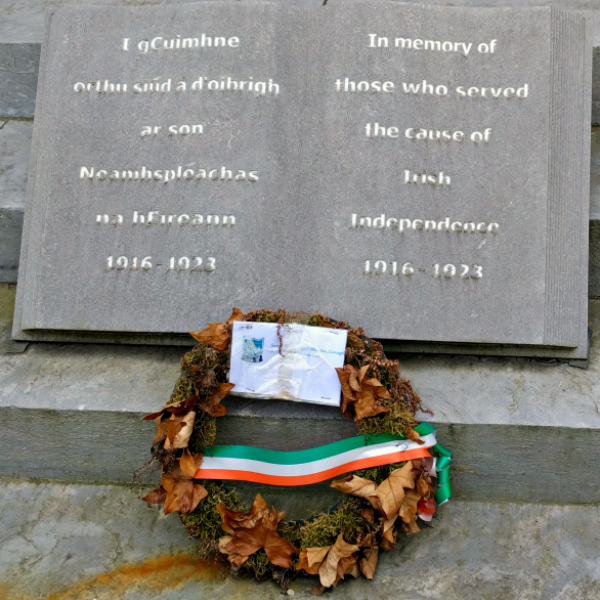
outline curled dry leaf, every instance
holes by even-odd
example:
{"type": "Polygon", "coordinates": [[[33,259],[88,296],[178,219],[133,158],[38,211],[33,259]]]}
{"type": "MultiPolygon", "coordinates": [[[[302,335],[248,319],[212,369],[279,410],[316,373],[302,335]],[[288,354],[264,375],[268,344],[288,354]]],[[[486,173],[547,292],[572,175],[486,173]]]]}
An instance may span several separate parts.
{"type": "Polygon", "coordinates": [[[350,575],[356,578],[360,576],[360,570],[358,566],[355,554],[343,558],[339,561],[337,569],[337,573],[336,578],[333,584],[333,587],[336,587],[340,580],[344,579],[345,575],[350,575]]]}
{"type": "Polygon", "coordinates": [[[220,351],[226,351],[229,345],[231,337],[227,323],[209,323],[207,328],[203,330],[189,333],[197,341],[211,346],[220,351]]]}
{"type": "MultiPolygon", "coordinates": [[[[326,587],[330,587],[335,583],[338,578],[338,568],[340,561],[349,557],[359,550],[358,546],[352,544],[348,544],[343,538],[343,534],[340,533],[336,541],[329,551],[319,570],[320,584],[326,587]]],[[[342,579],[346,569],[350,564],[346,561],[342,564],[343,570],[341,576],[342,579]]],[[[356,562],[355,557],[353,562],[356,562]]]]}
{"type": "Polygon", "coordinates": [[[178,511],[187,514],[191,513],[196,507],[201,500],[207,496],[207,490],[201,485],[196,483],[178,467],[169,474],[162,474],[161,481],[163,487],[167,493],[164,510],[165,514],[167,514],[178,511]]]}
{"type": "Polygon", "coordinates": [[[244,556],[237,554],[233,552],[229,552],[225,549],[228,544],[233,538],[230,534],[219,539],[218,543],[218,547],[220,552],[227,555],[229,561],[232,566],[238,568],[247,560],[248,560],[249,556],[244,556]]]}
{"type": "Polygon", "coordinates": [[[234,307],[231,315],[227,322],[230,326],[232,322],[237,321],[243,321],[245,316],[243,312],[239,309],[235,307],[234,307]]]}
{"type": "Polygon", "coordinates": [[[373,509],[366,508],[361,511],[361,516],[371,524],[375,523],[375,514],[373,509]]]}
{"type": "Polygon", "coordinates": [[[420,528],[417,525],[415,521],[408,523],[403,523],[402,528],[403,533],[407,534],[408,535],[418,533],[420,532],[420,528]]]}
{"type": "Polygon", "coordinates": [[[311,594],[316,596],[320,596],[325,592],[327,588],[321,585],[317,585],[312,587],[311,590],[311,594]]]}
{"type": "Polygon", "coordinates": [[[157,411],[148,415],[144,416],[142,420],[152,420],[156,421],[160,417],[162,417],[165,412],[173,413],[182,408],[186,403],[186,401],[182,401],[177,403],[171,404],[167,404],[157,411]]]}
{"type": "Polygon", "coordinates": [[[191,434],[192,434],[195,420],[195,411],[191,411],[183,416],[172,415],[167,421],[167,438],[164,445],[165,449],[173,448],[176,449],[182,449],[187,448],[191,434]]]}
{"type": "Polygon", "coordinates": [[[202,462],[203,454],[199,453],[192,455],[186,447],[180,459],[179,464],[181,470],[189,477],[194,478],[196,473],[202,462]]]}
{"type": "Polygon", "coordinates": [[[335,368],[342,387],[341,409],[346,418],[358,420],[385,412],[390,410],[381,404],[381,400],[391,397],[388,391],[376,378],[367,379],[367,373],[369,366],[365,365],[359,369],[347,364],[343,369],[335,368]],[[352,415],[351,406],[354,406],[354,418],[352,415]]]}
{"type": "Polygon", "coordinates": [[[394,551],[395,549],[394,545],[386,539],[384,537],[379,544],[379,548],[385,551],[394,551]]]}
{"type": "Polygon", "coordinates": [[[157,488],[142,498],[142,500],[152,505],[155,504],[164,504],[167,496],[167,492],[162,485],[157,488]]]}
{"type": "Polygon", "coordinates": [[[356,544],[360,548],[364,548],[371,547],[376,545],[376,531],[371,531],[366,534],[361,534],[357,537],[356,544]]]}
{"type": "Polygon", "coordinates": [[[182,415],[186,414],[193,409],[198,400],[198,395],[192,395],[184,402],[180,402],[174,405],[168,406],[167,409],[171,414],[176,415],[182,415]]]}
{"type": "Polygon", "coordinates": [[[212,395],[205,399],[198,402],[197,407],[201,409],[211,416],[216,417],[224,416],[228,412],[225,407],[220,405],[221,400],[225,397],[234,386],[236,384],[228,383],[219,383],[219,389],[215,391],[212,395]]]}
{"type": "Polygon", "coordinates": [[[284,512],[277,513],[274,508],[270,511],[266,503],[260,494],[258,493],[248,514],[243,511],[234,511],[220,504],[215,505],[217,510],[221,516],[222,520],[222,529],[228,533],[234,535],[236,530],[241,527],[250,528],[254,526],[258,519],[265,519],[269,523],[268,527],[275,529],[285,514],[284,512]]]}
{"type": "Polygon", "coordinates": [[[157,426],[157,430],[152,443],[154,445],[162,441],[166,438],[167,434],[167,424],[166,420],[162,422],[162,416],[159,416],[153,420],[157,426]]]}
{"type": "Polygon", "coordinates": [[[376,483],[366,479],[352,475],[342,479],[333,481],[331,484],[332,487],[344,493],[368,499],[370,497],[375,493],[378,487],[376,483]]]}
{"type": "Polygon", "coordinates": [[[394,544],[396,540],[396,534],[394,530],[394,525],[398,515],[394,515],[391,519],[382,520],[382,527],[381,532],[384,540],[387,540],[390,544],[394,544]]]}
{"type": "Polygon", "coordinates": [[[421,497],[427,498],[433,494],[434,490],[431,484],[431,481],[429,477],[422,477],[416,480],[416,488],[421,497]]]}
{"type": "Polygon", "coordinates": [[[355,405],[355,420],[359,420],[367,417],[371,417],[381,413],[388,412],[389,408],[384,407],[380,401],[391,397],[388,391],[377,379],[370,379],[365,381],[361,382],[361,390],[358,401],[355,405]]]}
{"type": "Polygon", "coordinates": [[[368,498],[376,509],[380,510],[388,520],[398,514],[404,501],[405,493],[405,488],[414,489],[414,475],[412,462],[408,461],[399,469],[392,472],[387,479],[380,484],[372,497],[368,498]]]}
{"type": "Polygon", "coordinates": [[[297,551],[288,541],[280,537],[276,532],[277,526],[285,513],[277,513],[273,507],[270,512],[268,506],[258,493],[249,514],[228,509],[222,505],[215,505],[222,518],[222,527],[225,532],[230,534],[230,539],[225,543],[220,543],[223,552],[228,555],[228,559],[235,567],[242,559],[243,563],[250,555],[263,548],[272,563],[285,568],[291,568],[292,564],[291,554],[297,551]]]}
{"type": "Polygon", "coordinates": [[[375,574],[378,560],[379,547],[373,546],[364,550],[364,557],[360,561],[359,566],[361,571],[365,578],[372,580],[375,574]]]}
{"type": "Polygon", "coordinates": [[[341,408],[342,412],[346,418],[351,419],[350,406],[358,400],[358,399],[350,385],[350,377],[356,369],[351,365],[346,364],[343,369],[337,368],[336,369],[341,385],[342,394],[341,401],[341,408]]]}
{"type": "Polygon", "coordinates": [[[197,341],[211,346],[220,351],[224,351],[228,349],[231,338],[230,326],[233,321],[238,321],[243,320],[244,316],[240,309],[234,308],[227,322],[221,323],[209,323],[207,328],[201,331],[193,332],[189,334],[197,341]]]}
{"type": "Polygon", "coordinates": [[[301,550],[299,557],[299,562],[296,568],[298,570],[305,570],[308,574],[317,575],[319,571],[319,569],[331,547],[331,546],[308,548],[301,550]]]}
{"type": "Polygon", "coordinates": [[[412,429],[408,428],[406,431],[407,438],[411,441],[417,442],[419,445],[423,445],[425,443],[420,437],[418,433],[412,429]]]}
{"type": "Polygon", "coordinates": [[[226,553],[232,553],[247,557],[262,548],[264,549],[270,562],[284,568],[292,568],[292,563],[291,554],[298,551],[287,541],[279,536],[274,529],[269,529],[261,519],[251,528],[242,528],[237,531],[233,538],[225,547],[226,553]]]}
{"type": "Polygon", "coordinates": [[[404,523],[409,523],[416,520],[418,508],[418,503],[422,496],[417,491],[411,490],[407,490],[399,514],[404,523]]]}

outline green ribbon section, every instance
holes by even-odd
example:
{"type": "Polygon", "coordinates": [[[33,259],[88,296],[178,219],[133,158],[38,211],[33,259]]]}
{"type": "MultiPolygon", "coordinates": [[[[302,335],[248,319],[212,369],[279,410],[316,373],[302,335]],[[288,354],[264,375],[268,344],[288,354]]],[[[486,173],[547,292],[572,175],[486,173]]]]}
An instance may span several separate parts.
{"type": "MultiPolygon", "coordinates": [[[[324,459],[357,449],[384,443],[406,440],[406,435],[382,434],[373,434],[369,435],[357,436],[315,448],[289,452],[269,450],[255,447],[236,445],[226,445],[207,447],[204,451],[205,456],[224,458],[240,459],[240,458],[281,465],[302,464],[324,459]]],[[[422,423],[414,429],[421,436],[435,433],[435,429],[428,423],[422,423]]]]}
{"type": "Polygon", "coordinates": [[[435,494],[435,502],[439,505],[449,500],[452,494],[452,491],[450,481],[450,468],[452,453],[438,443],[432,448],[438,455],[438,459],[436,464],[436,468],[438,479],[438,488],[435,494]]]}
{"type": "Polygon", "coordinates": [[[404,436],[389,434],[374,434],[363,436],[358,436],[315,448],[289,452],[271,450],[254,447],[237,445],[224,445],[205,448],[204,455],[221,458],[230,458],[237,459],[241,458],[280,465],[303,464],[332,457],[349,451],[378,444],[405,440],[404,436]]]}

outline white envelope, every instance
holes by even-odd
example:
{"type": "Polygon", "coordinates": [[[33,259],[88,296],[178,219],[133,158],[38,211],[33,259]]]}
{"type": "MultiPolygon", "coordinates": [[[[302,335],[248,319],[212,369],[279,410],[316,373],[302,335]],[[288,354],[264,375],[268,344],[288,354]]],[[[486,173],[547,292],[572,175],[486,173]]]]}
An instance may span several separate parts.
{"type": "Polygon", "coordinates": [[[240,395],[268,399],[280,399],[336,406],[340,404],[341,387],[335,368],[343,368],[348,331],[295,324],[283,324],[244,322],[233,322],[230,372],[229,381],[235,385],[231,392],[240,395]]]}

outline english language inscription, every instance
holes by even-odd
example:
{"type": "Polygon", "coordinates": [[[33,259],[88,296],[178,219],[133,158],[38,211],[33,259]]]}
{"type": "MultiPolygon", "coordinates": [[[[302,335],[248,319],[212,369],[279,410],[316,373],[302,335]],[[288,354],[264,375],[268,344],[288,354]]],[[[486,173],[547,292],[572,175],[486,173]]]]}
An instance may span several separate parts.
{"type": "Polygon", "coordinates": [[[546,8],[503,9],[424,6],[383,1],[333,3],[321,6],[278,1],[212,2],[154,7],[86,7],[50,9],[44,39],[14,336],[20,339],[64,339],[64,335],[119,334],[181,334],[226,317],[231,307],[316,311],[364,326],[371,336],[413,344],[484,344],[493,353],[522,345],[530,354],[581,357],[587,352],[587,245],[591,47],[589,24],[582,13],[546,8]]]}

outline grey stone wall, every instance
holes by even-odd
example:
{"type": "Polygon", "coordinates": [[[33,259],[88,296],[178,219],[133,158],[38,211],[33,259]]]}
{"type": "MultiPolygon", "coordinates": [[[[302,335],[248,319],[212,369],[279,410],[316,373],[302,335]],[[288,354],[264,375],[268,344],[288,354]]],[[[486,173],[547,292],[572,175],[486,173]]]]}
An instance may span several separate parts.
{"type": "MultiPolygon", "coordinates": [[[[600,346],[597,333],[592,342],[589,368],[583,371],[555,361],[509,358],[402,355],[401,369],[413,382],[434,416],[421,415],[437,424],[442,444],[455,451],[452,476],[457,498],[587,502],[600,502],[594,459],[600,447],[600,346]]],[[[153,426],[139,420],[143,414],[159,407],[168,396],[177,376],[181,348],[44,343],[11,345],[8,340],[15,286],[0,284],[0,411],[4,425],[0,443],[0,475],[89,481],[129,481],[133,470],[147,459],[153,426]]],[[[34,106],[39,45],[47,3],[43,0],[12,1],[0,0],[0,282],[15,283],[16,278],[34,106]]],[[[351,423],[341,420],[336,411],[282,403],[230,401],[231,415],[220,426],[220,441],[276,446],[278,440],[295,440],[298,447],[307,447],[355,434],[351,423]]],[[[590,326],[600,333],[600,127],[592,127],[590,253],[590,326]]],[[[549,4],[596,10],[595,44],[600,47],[600,0],[562,2],[511,0],[454,1],[458,5],[528,5],[549,4]]],[[[594,62],[593,122],[600,124],[600,48],[594,62]]]]}

